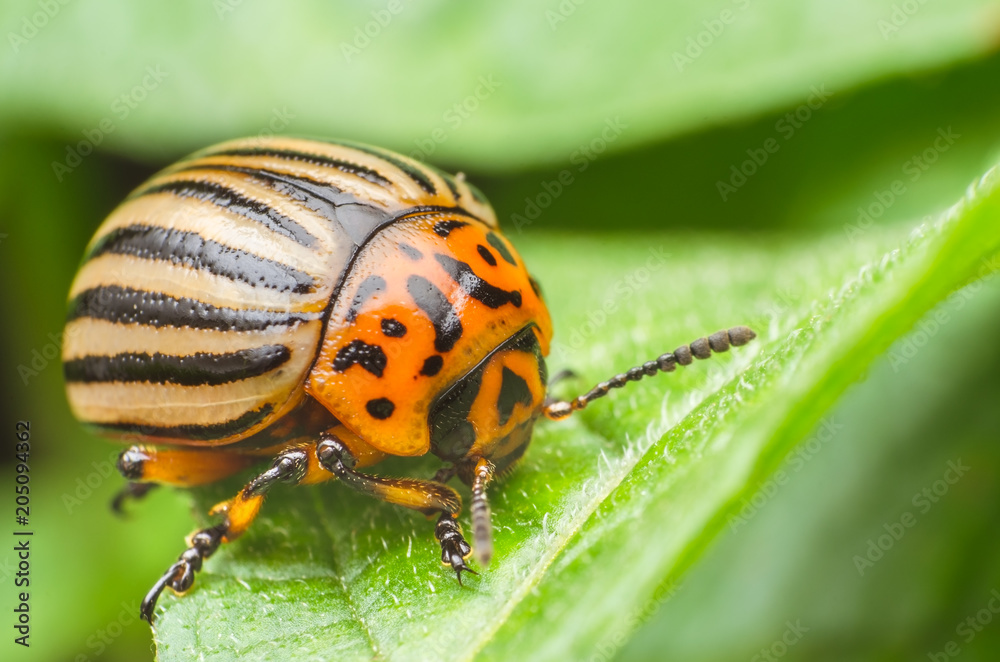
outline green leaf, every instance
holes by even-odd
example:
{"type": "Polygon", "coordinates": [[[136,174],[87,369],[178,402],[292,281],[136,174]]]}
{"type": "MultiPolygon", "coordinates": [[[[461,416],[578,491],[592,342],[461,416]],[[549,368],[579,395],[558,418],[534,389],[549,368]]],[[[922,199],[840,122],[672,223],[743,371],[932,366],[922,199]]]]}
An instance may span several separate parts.
{"type": "Polygon", "coordinates": [[[995,378],[1000,361],[1000,343],[983,340],[985,330],[1000,326],[1000,279],[994,276],[953,293],[873,366],[865,382],[851,388],[818,427],[728,520],[725,534],[684,578],[676,594],[655,614],[647,610],[641,619],[649,622],[619,653],[620,660],[746,660],[775,645],[791,621],[809,629],[780,659],[807,661],[921,659],[955,641],[963,659],[994,660],[1000,634],[993,626],[978,632],[965,621],[988,605],[1000,583],[1000,533],[995,525],[1000,512],[1000,446],[994,442],[1000,423],[1000,382],[995,378]]]}
{"type": "MultiPolygon", "coordinates": [[[[636,624],[621,616],[661,598],[722,526],[735,506],[758,485],[877,356],[955,287],[993,272],[1000,247],[1000,178],[993,170],[943,220],[916,228],[897,249],[899,231],[871,231],[852,245],[839,236],[803,241],[689,240],[652,236],[538,237],[521,248],[551,300],[559,341],[551,367],[571,367],[585,377],[570,392],[716,328],[749,321],[761,335],[754,344],[616,393],[568,422],[541,424],[524,463],[492,492],[497,551],[492,566],[461,588],[440,564],[430,522],[410,513],[355,496],[339,484],[278,490],[246,537],[220,550],[185,597],[164,596],[155,634],[160,659],[313,659],[381,657],[389,659],[468,659],[478,653],[485,659],[580,659],[636,624]]],[[[395,461],[381,467],[385,473],[431,474],[433,464],[395,461]]],[[[237,482],[202,490],[197,502],[203,508],[237,490],[237,482]]]]}
{"type": "Polygon", "coordinates": [[[4,3],[0,18],[11,52],[0,62],[0,88],[19,91],[0,104],[1,122],[55,125],[75,140],[96,134],[105,145],[136,155],[155,156],[193,150],[220,138],[271,131],[350,137],[479,169],[510,169],[522,165],[558,162],[602,135],[606,121],[619,117],[628,127],[611,146],[614,150],[800,103],[821,88],[838,92],[890,76],[931,69],[983,55],[995,47],[995,6],[988,0],[952,0],[947,3],[900,3],[893,0],[861,0],[794,3],[761,0],[589,3],[527,0],[459,6],[437,2],[306,2],[277,4],[187,0],[166,5],[126,3],[113,0],[59,5],[49,18],[35,0],[4,3]]]}

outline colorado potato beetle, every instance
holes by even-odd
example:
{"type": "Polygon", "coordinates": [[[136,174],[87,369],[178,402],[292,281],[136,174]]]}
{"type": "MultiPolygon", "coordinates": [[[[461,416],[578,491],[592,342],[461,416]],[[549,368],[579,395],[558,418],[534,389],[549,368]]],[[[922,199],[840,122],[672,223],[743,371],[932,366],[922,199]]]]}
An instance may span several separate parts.
{"type": "Polygon", "coordinates": [[[104,222],[90,242],[70,292],[63,358],[68,399],[76,417],[108,436],[139,442],[121,453],[117,468],[128,481],[114,506],[159,484],[191,486],[218,481],[268,457],[273,460],[235,496],[212,510],[222,521],[190,535],[187,548],[147,593],[140,614],[151,623],[157,599],[165,587],[181,593],[193,585],[195,574],[220,545],[238,538],[254,520],[268,491],[277,483],[312,484],[336,478],[352,490],[438,518],[434,531],[445,564],[460,578],[474,549],[479,566],[488,564],[492,551],[487,485],[525,454],[536,418],[562,419],[628,382],[747,343],[755,334],[744,326],[714,333],[616,376],[569,402],[549,398],[545,361],[554,330],[540,290],[511,243],[499,232],[494,210],[471,184],[397,154],[364,145],[285,138],[235,140],[206,149],[170,166],[139,187],[104,222]],[[383,477],[363,471],[388,456],[421,456],[431,452],[444,463],[433,479],[383,477]],[[471,488],[472,546],[458,524],[462,498],[446,483],[455,476],[471,488]]]}

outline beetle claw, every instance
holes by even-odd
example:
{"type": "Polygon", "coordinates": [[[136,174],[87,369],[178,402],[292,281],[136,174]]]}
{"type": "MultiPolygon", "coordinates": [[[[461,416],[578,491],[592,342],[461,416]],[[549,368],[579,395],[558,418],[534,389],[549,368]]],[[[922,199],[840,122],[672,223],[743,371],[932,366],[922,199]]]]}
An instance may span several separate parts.
{"type": "Polygon", "coordinates": [[[439,519],[435,529],[435,536],[441,545],[442,553],[441,559],[443,564],[450,567],[455,571],[459,584],[462,585],[461,573],[464,571],[474,575],[479,573],[469,568],[465,561],[472,555],[472,548],[464,538],[457,522],[448,514],[444,512],[439,519]]]}

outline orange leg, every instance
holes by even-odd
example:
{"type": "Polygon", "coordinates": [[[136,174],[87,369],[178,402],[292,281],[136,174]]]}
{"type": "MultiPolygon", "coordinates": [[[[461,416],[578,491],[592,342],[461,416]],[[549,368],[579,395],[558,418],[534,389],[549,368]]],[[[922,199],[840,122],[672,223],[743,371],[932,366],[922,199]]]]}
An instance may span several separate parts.
{"type": "MultiPolygon", "coordinates": [[[[441,514],[434,532],[442,548],[442,562],[451,565],[461,579],[461,571],[473,572],[463,561],[471,555],[471,548],[462,536],[457,520],[461,507],[461,498],[453,489],[439,482],[404,478],[388,478],[359,473],[356,469],[375,464],[385,456],[342,426],[337,426],[320,436],[318,444],[286,445],[280,448],[270,467],[250,480],[236,496],[215,506],[210,513],[226,516],[221,523],[195,532],[188,539],[188,547],[155,584],[142,602],[140,616],[151,623],[158,596],[167,588],[181,594],[193,585],[195,574],[220,545],[234,540],[245,532],[258,514],[267,492],[278,483],[311,484],[337,478],[353,489],[381,500],[416,510],[428,515],[441,514]]],[[[152,466],[139,462],[143,478],[152,473],[152,466]]],[[[187,479],[193,479],[192,469],[188,468],[187,479]]]]}
{"type": "Polygon", "coordinates": [[[200,485],[217,481],[248,467],[259,459],[250,456],[216,450],[194,449],[160,449],[150,446],[135,445],[122,452],[119,456],[117,467],[120,473],[129,481],[112,500],[111,507],[115,513],[121,514],[126,501],[140,499],[159,484],[182,486],[200,485]]]}
{"type": "Polygon", "coordinates": [[[320,464],[345,484],[360,493],[391,503],[415,510],[429,516],[440,514],[435,530],[435,535],[442,549],[442,563],[453,568],[461,584],[461,571],[477,574],[466,565],[465,560],[472,554],[472,548],[465,540],[457,520],[462,505],[460,496],[456,491],[440,482],[405,478],[391,478],[369,475],[355,470],[362,465],[349,440],[334,432],[323,433],[316,449],[316,455],[320,464]]]}
{"type": "Polygon", "coordinates": [[[151,623],[156,603],[163,590],[168,587],[180,594],[193,586],[195,572],[201,569],[204,561],[215,552],[222,543],[230,542],[240,536],[256,518],[267,492],[278,482],[301,483],[309,472],[310,464],[316,464],[312,447],[291,447],[279,452],[270,467],[250,480],[234,498],[216,505],[209,514],[225,514],[225,519],[221,523],[195,532],[188,537],[188,547],[156,583],[143,600],[139,616],[151,623]]]}
{"type": "MultiPolygon", "coordinates": [[[[316,452],[316,442],[304,438],[253,451],[252,455],[239,455],[181,449],[160,451],[154,457],[144,448],[134,448],[124,453],[118,465],[125,475],[134,480],[153,480],[178,484],[182,480],[191,485],[210,482],[226,476],[268,455],[274,458],[269,468],[252,478],[236,496],[213,507],[209,514],[225,516],[221,523],[195,532],[188,537],[188,547],[147,594],[141,606],[140,616],[150,622],[159,596],[166,587],[181,594],[193,585],[195,572],[201,569],[204,561],[216,551],[221,544],[233,541],[245,532],[255,519],[269,490],[279,483],[312,484],[330,480],[336,476],[321,465],[316,452]],[[203,460],[199,466],[193,466],[196,460],[203,460]]],[[[385,455],[368,445],[340,425],[330,429],[348,441],[361,466],[367,466],[381,460],[385,455]]]]}
{"type": "Polygon", "coordinates": [[[164,448],[137,445],[129,448],[120,454],[117,466],[120,473],[127,479],[134,482],[167,484],[178,486],[189,486],[202,485],[220,480],[248,467],[259,459],[252,456],[212,449],[164,448]]]}

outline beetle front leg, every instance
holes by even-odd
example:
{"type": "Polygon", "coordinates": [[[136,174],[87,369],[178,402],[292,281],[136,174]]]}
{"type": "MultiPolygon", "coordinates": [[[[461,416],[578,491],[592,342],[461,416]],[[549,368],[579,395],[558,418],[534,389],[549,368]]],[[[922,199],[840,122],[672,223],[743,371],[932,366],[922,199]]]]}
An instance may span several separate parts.
{"type": "Polygon", "coordinates": [[[255,477],[234,498],[215,506],[209,514],[225,513],[225,520],[220,524],[200,530],[191,535],[188,540],[189,546],[148,592],[140,607],[140,616],[151,624],[157,600],[164,589],[169,588],[178,593],[183,593],[193,585],[195,573],[202,568],[203,562],[215,552],[222,543],[230,542],[240,536],[250,525],[257,515],[267,492],[279,482],[298,483],[306,475],[309,463],[309,454],[303,448],[291,448],[278,455],[268,469],[255,477]]]}
{"type": "Polygon", "coordinates": [[[119,515],[123,514],[123,506],[128,501],[139,500],[158,485],[165,484],[185,487],[215,482],[248,467],[259,459],[251,456],[209,449],[160,448],[143,445],[133,445],[120,453],[117,462],[118,472],[129,481],[116,495],[111,502],[111,510],[119,515]]]}
{"type": "Polygon", "coordinates": [[[324,433],[316,449],[319,464],[352,489],[377,499],[419,511],[428,516],[441,513],[435,528],[435,536],[442,548],[442,563],[452,567],[460,584],[462,571],[478,574],[467,566],[465,560],[472,554],[472,548],[464,538],[457,519],[461,511],[461,498],[455,490],[439,482],[405,478],[388,478],[366,474],[356,471],[357,459],[346,443],[334,434],[324,433]]]}

